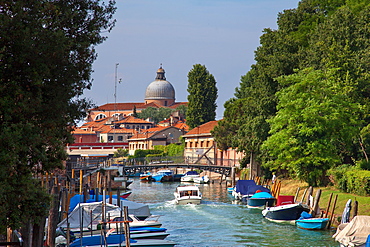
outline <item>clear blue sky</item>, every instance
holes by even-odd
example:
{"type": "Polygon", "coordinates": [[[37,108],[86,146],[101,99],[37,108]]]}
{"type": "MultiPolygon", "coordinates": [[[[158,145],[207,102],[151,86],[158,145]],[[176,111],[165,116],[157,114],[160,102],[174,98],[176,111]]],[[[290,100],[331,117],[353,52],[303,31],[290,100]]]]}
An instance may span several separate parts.
{"type": "Polygon", "coordinates": [[[218,94],[216,119],[222,119],[224,110],[224,102],[233,97],[235,90],[239,85],[241,76],[246,75],[254,61],[254,52],[259,45],[259,39],[264,28],[276,29],[277,14],[285,9],[297,8],[299,0],[150,0],[117,0],[117,10],[115,16],[117,20],[115,28],[107,34],[108,38],[104,43],[96,47],[98,57],[93,66],[94,71],[92,75],[93,81],[92,89],[85,92],[85,96],[98,105],[115,102],[114,94],[115,90],[115,64],[119,63],[117,75],[118,79],[122,78],[122,82],[117,84],[116,102],[144,102],[145,92],[146,87],[155,79],[157,69],[162,65],[166,72],[166,78],[174,86],[176,93],[176,101],[181,102],[187,101],[187,75],[195,63],[205,65],[210,73],[214,75],[217,82],[218,94]]]}

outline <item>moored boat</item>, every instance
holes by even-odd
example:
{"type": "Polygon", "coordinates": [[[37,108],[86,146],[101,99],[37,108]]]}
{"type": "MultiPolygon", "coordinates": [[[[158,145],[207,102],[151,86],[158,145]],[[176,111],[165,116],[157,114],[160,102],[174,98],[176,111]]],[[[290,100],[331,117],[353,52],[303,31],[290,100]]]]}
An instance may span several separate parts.
{"type": "Polygon", "coordinates": [[[258,192],[251,196],[252,197],[247,198],[247,206],[253,208],[264,208],[265,206],[270,207],[274,206],[276,200],[277,199],[270,194],[271,193],[265,192],[258,192]]]}
{"type": "Polygon", "coordinates": [[[153,181],[158,182],[164,182],[173,181],[174,177],[174,172],[171,170],[161,170],[156,173],[152,175],[152,177],[153,181]]]}
{"type": "Polygon", "coordinates": [[[199,204],[201,203],[202,195],[198,187],[196,186],[178,186],[176,189],[176,191],[174,193],[176,203],[181,205],[190,204],[199,204]]]}
{"type": "Polygon", "coordinates": [[[294,203],[294,196],[279,196],[278,199],[277,205],[272,207],[266,207],[262,212],[262,214],[266,219],[277,222],[287,222],[294,223],[295,221],[296,220],[300,218],[302,212],[304,211],[308,211],[308,207],[300,203],[294,203]]]}
{"type": "Polygon", "coordinates": [[[199,177],[199,176],[198,172],[194,171],[188,171],[184,174],[185,175],[181,177],[181,182],[193,182],[193,179],[197,177],[199,177]]]}
{"type": "Polygon", "coordinates": [[[202,184],[206,184],[210,182],[210,180],[208,176],[206,175],[204,176],[202,176],[194,177],[193,180],[194,183],[202,184]]]}
{"type": "Polygon", "coordinates": [[[321,230],[325,228],[326,227],[329,220],[329,218],[309,218],[307,219],[300,219],[296,220],[296,224],[298,228],[310,230],[321,230]]]}

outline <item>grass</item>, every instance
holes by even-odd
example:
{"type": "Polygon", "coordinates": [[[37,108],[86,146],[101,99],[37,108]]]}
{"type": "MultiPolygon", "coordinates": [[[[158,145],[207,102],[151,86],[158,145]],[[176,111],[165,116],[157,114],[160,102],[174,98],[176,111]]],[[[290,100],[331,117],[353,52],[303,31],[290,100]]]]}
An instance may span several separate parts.
{"type": "MultiPolygon", "coordinates": [[[[334,199],[337,194],[337,198],[336,205],[334,209],[334,216],[336,221],[340,221],[343,211],[348,200],[351,199],[352,201],[351,219],[353,215],[353,211],[354,201],[358,201],[358,211],[357,215],[370,215],[370,196],[359,196],[354,194],[344,193],[340,191],[333,187],[314,187],[313,190],[312,196],[315,197],[318,189],[321,189],[321,194],[319,204],[321,210],[327,210],[329,200],[331,193],[333,194],[330,207],[328,212],[332,212],[334,203],[334,199]]],[[[308,188],[308,184],[306,183],[294,180],[280,180],[281,184],[280,195],[296,195],[297,188],[300,188],[297,199],[300,202],[306,188],[308,188]]],[[[303,201],[306,202],[307,198],[307,193],[303,201]]]]}

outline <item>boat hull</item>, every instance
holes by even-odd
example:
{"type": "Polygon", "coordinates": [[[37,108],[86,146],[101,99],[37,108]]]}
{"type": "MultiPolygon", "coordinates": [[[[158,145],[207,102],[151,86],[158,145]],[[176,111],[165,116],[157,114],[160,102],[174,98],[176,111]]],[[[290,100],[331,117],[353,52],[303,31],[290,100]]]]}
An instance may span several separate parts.
{"type": "Polygon", "coordinates": [[[310,230],[320,230],[325,229],[329,220],[328,218],[311,218],[309,219],[296,220],[296,224],[298,228],[310,230]]]}
{"type": "Polygon", "coordinates": [[[262,213],[264,217],[270,220],[277,221],[293,221],[299,219],[301,214],[303,211],[307,211],[307,209],[300,204],[287,204],[289,205],[285,205],[273,207],[268,207],[262,211],[262,213]]]}
{"type": "Polygon", "coordinates": [[[195,199],[178,199],[177,198],[176,203],[180,205],[192,204],[199,205],[201,203],[201,199],[197,199],[193,198],[195,199]]]}
{"type": "Polygon", "coordinates": [[[274,206],[276,199],[274,198],[247,198],[247,203],[248,207],[263,207],[267,205],[267,207],[271,207],[274,206]]]}

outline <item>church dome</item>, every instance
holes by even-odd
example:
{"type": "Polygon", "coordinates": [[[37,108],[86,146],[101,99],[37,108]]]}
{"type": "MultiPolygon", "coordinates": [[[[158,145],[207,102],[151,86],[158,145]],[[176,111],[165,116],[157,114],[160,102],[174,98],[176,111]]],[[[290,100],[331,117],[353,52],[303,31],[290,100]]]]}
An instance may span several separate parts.
{"type": "Polygon", "coordinates": [[[157,100],[175,100],[175,92],[174,88],[171,83],[167,81],[164,75],[165,73],[164,69],[161,66],[157,71],[157,75],[155,81],[151,82],[146,89],[145,98],[146,101],[157,100]]]}

